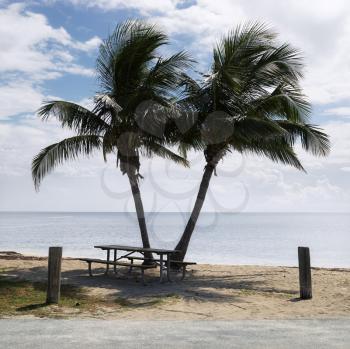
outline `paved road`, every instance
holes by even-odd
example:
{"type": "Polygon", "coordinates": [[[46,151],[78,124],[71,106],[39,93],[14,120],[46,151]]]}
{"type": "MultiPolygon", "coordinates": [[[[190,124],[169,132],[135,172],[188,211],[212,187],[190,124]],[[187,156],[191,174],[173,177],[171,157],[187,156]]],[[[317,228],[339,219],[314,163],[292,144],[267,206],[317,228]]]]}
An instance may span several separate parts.
{"type": "Polygon", "coordinates": [[[210,348],[221,349],[226,348],[273,349],[290,348],[294,349],[313,348],[317,349],[350,348],[350,320],[290,320],[276,321],[272,320],[212,321],[142,321],[117,320],[119,321],[97,320],[9,319],[0,320],[0,348],[12,349],[21,348],[48,348],[53,349],[78,348],[99,349],[118,348],[163,348],[210,348]]]}

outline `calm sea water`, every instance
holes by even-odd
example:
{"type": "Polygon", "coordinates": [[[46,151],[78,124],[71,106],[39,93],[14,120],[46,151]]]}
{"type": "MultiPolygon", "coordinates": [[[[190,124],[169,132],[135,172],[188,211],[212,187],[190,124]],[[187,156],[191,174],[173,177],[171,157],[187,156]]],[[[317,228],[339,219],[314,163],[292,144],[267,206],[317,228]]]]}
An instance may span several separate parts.
{"type": "MultiPolygon", "coordinates": [[[[202,213],[197,228],[192,239],[187,259],[202,263],[278,265],[297,265],[297,246],[310,246],[312,265],[328,267],[350,267],[350,214],[343,214],[247,213],[232,214],[202,213]]],[[[116,244],[141,245],[136,215],[123,213],[0,213],[0,250],[12,250],[24,253],[46,255],[49,246],[63,246],[65,256],[103,256],[102,252],[92,248],[97,244],[116,244]]],[[[175,213],[147,214],[151,244],[155,247],[174,248],[188,216],[175,213]]]]}

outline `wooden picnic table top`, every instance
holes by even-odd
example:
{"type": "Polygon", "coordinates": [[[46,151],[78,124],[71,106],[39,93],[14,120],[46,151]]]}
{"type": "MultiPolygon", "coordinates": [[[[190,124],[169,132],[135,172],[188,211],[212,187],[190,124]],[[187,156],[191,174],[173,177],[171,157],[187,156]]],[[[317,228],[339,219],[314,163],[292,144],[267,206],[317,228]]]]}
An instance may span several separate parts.
{"type": "Polygon", "coordinates": [[[96,245],[98,246],[94,246],[94,248],[98,248],[104,250],[118,250],[138,252],[149,252],[157,254],[166,254],[179,252],[181,251],[175,250],[166,249],[152,248],[146,248],[133,246],[117,245],[96,245]]]}

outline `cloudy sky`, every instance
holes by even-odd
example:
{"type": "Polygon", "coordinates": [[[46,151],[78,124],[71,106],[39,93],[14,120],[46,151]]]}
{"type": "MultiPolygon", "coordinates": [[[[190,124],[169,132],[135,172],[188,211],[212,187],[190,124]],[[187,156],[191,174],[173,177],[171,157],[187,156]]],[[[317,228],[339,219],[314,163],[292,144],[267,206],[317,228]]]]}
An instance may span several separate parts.
{"type": "MultiPolygon", "coordinates": [[[[101,154],[62,166],[44,180],[40,192],[36,194],[31,180],[30,165],[33,156],[43,147],[68,135],[67,130],[62,130],[53,120],[44,124],[34,115],[43,100],[55,98],[69,100],[89,105],[89,98],[97,89],[94,73],[94,66],[99,44],[114,28],[117,23],[128,18],[145,18],[161,26],[170,36],[173,44],[167,50],[187,49],[200,63],[198,70],[208,70],[212,48],[218,38],[236,25],[248,20],[264,21],[280,33],[280,39],[288,41],[303,51],[306,64],[305,78],[303,86],[313,105],[313,122],[322,126],[331,137],[332,151],[329,157],[324,159],[314,158],[299,151],[308,174],[254,157],[243,158],[235,153],[219,165],[218,176],[213,179],[205,206],[205,211],[336,211],[349,212],[350,206],[350,65],[350,7],[347,0],[311,0],[307,1],[291,0],[216,0],[45,0],[19,2],[0,0],[0,210],[59,211],[113,211],[134,210],[127,181],[116,168],[114,159],[110,158],[107,164],[102,161],[101,154]]],[[[141,184],[146,211],[187,211],[191,209],[204,164],[201,154],[192,154],[192,169],[184,169],[158,159],[143,160],[141,171],[145,178],[141,184]]]]}

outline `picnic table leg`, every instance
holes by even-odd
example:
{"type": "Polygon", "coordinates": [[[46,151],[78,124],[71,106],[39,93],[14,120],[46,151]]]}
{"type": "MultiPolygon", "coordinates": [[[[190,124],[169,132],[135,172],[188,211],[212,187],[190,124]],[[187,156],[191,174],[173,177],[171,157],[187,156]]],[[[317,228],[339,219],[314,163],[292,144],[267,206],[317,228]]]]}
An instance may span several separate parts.
{"type": "Polygon", "coordinates": [[[171,269],[170,266],[170,262],[171,254],[168,253],[167,256],[167,278],[168,282],[171,282],[170,269],[171,269]]]}
{"type": "Polygon", "coordinates": [[[128,274],[131,274],[132,272],[133,267],[134,259],[131,259],[130,262],[131,264],[129,268],[128,274]]]}
{"type": "Polygon", "coordinates": [[[141,274],[142,282],[144,286],[147,284],[145,284],[144,269],[141,269],[141,274]]]}
{"type": "Polygon", "coordinates": [[[90,277],[94,276],[92,274],[91,266],[91,262],[88,262],[88,268],[89,276],[92,276],[90,277]]]}
{"type": "MultiPolygon", "coordinates": [[[[108,263],[110,260],[110,251],[111,250],[107,249],[107,261],[108,263]]],[[[107,276],[109,269],[109,264],[107,263],[106,265],[106,269],[105,273],[107,276]]]]}
{"type": "Polygon", "coordinates": [[[160,254],[160,283],[164,282],[163,281],[163,254],[160,254]]]}
{"type": "MultiPolygon", "coordinates": [[[[117,258],[117,251],[118,250],[114,249],[114,262],[116,262],[117,258]]],[[[117,271],[117,267],[114,263],[114,272],[116,275],[117,271]]]]}

